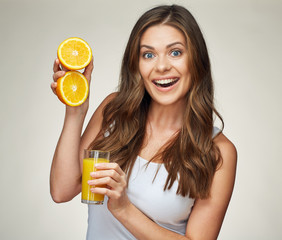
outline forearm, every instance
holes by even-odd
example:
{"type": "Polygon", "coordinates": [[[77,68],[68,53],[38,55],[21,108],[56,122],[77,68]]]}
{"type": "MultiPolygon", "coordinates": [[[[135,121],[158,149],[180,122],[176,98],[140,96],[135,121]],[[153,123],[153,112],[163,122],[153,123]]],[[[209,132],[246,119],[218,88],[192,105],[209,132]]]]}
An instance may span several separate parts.
{"type": "Polygon", "coordinates": [[[153,240],[157,239],[168,240],[176,239],[181,240],[188,240],[190,239],[186,237],[164,228],[160,226],[149,218],[137,208],[132,204],[130,204],[123,210],[121,210],[113,215],[139,240],[153,240]]]}
{"type": "Polygon", "coordinates": [[[66,114],[63,129],[56,148],[53,159],[50,176],[50,188],[52,197],[55,202],[63,202],[71,200],[75,196],[80,192],[81,187],[81,173],[79,157],[79,152],[81,135],[85,114],[75,114],[71,112],[66,111],[66,114]]]}

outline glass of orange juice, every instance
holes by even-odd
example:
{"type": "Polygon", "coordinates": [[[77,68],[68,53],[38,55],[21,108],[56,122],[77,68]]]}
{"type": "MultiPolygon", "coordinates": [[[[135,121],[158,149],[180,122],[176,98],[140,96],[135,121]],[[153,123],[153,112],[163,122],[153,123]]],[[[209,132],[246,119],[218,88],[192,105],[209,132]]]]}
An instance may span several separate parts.
{"type": "MultiPolygon", "coordinates": [[[[82,203],[91,204],[103,204],[104,200],[104,195],[95,193],[92,193],[90,190],[91,186],[88,184],[88,180],[92,180],[93,179],[90,175],[91,172],[94,172],[98,170],[95,168],[95,164],[98,163],[109,162],[110,154],[110,152],[105,151],[93,150],[89,150],[85,149],[84,152],[83,166],[82,177],[82,188],[81,201],[82,203]]],[[[99,187],[104,187],[106,186],[99,185],[99,187]]]]}

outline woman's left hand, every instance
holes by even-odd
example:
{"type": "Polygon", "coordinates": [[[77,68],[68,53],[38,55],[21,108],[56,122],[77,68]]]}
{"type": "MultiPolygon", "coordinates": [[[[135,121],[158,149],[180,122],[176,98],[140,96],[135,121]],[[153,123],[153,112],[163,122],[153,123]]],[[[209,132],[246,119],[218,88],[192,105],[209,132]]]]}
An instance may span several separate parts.
{"type": "Polygon", "coordinates": [[[94,179],[89,181],[88,184],[92,186],[91,191],[95,193],[103,194],[108,196],[108,208],[111,212],[114,215],[125,208],[131,204],[129,200],[126,192],[127,184],[126,175],[117,163],[99,163],[94,165],[98,171],[94,172],[90,174],[94,179]],[[107,187],[103,187],[104,184],[107,187]]]}

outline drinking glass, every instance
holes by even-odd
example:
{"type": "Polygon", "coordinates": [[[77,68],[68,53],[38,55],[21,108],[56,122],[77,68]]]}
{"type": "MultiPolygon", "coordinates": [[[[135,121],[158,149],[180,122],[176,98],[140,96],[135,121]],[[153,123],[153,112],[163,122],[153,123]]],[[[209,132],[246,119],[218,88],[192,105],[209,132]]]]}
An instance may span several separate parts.
{"type": "MultiPolygon", "coordinates": [[[[94,167],[96,163],[100,163],[109,162],[110,154],[110,152],[105,151],[93,150],[89,150],[85,149],[84,152],[83,166],[82,177],[82,188],[81,201],[82,203],[91,204],[103,204],[104,200],[104,195],[102,194],[92,193],[90,190],[91,186],[87,183],[88,181],[93,179],[90,175],[91,172],[94,172],[98,170],[94,167]]],[[[107,186],[99,185],[99,187],[105,187],[107,186]]]]}

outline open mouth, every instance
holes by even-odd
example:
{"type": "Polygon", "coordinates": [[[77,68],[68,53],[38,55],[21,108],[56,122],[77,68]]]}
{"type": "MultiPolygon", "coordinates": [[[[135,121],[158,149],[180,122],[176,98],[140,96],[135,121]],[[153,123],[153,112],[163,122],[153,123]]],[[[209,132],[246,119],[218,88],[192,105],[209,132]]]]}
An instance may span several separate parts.
{"type": "Polygon", "coordinates": [[[178,82],[179,80],[179,78],[172,78],[170,79],[154,80],[153,83],[158,87],[166,88],[172,86],[178,82]]]}

